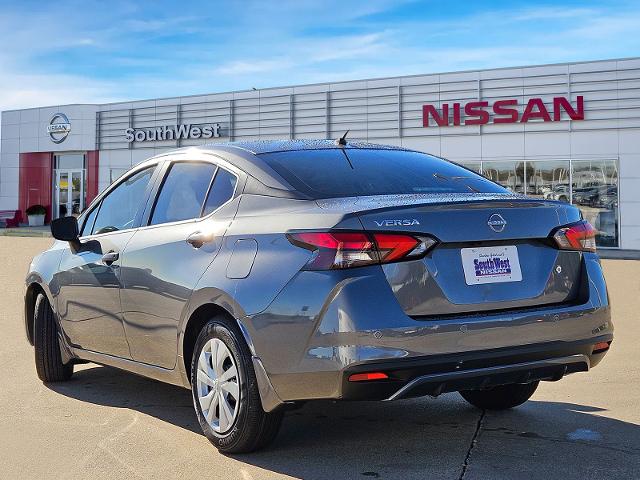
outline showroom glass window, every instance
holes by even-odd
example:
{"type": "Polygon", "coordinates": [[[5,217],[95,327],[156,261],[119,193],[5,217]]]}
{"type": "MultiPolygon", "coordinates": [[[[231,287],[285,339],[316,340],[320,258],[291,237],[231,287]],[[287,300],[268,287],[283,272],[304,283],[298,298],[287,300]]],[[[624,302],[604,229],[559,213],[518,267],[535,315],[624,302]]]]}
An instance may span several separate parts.
{"type": "Polygon", "coordinates": [[[482,173],[485,177],[498,183],[515,193],[524,193],[524,176],[525,162],[519,161],[505,161],[501,162],[482,162],[482,173]]]}
{"type": "Polygon", "coordinates": [[[613,247],[619,246],[618,215],[618,169],[616,160],[572,160],[572,182],[573,186],[572,201],[581,211],[585,219],[589,221],[599,232],[596,238],[598,246],[613,247]]]}
{"type": "Polygon", "coordinates": [[[570,164],[569,160],[560,160],[556,161],[526,161],[526,194],[533,197],[543,199],[558,200],[568,203],[570,200],[570,164]]]}
{"type": "Polygon", "coordinates": [[[597,160],[558,160],[466,162],[462,165],[477,171],[479,162],[481,174],[518,193],[524,193],[535,198],[571,202],[579,208],[584,216],[599,232],[596,238],[597,247],[619,247],[618,174],[618,161],[611,159],[597,160]]]}
{"type": "Polygon", "coordinates": [[[465,163],[460,163],[460,164],[469,169],[477,173],[481,174],[482,172],[482,166],[481,162],[463,162],[465,163]]]}

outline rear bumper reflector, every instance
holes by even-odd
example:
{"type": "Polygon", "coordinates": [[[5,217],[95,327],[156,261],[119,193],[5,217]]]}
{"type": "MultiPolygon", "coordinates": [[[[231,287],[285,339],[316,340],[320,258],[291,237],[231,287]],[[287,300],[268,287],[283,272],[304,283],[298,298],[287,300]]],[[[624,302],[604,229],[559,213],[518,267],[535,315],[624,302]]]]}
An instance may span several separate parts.
{"type": "Polygon", "coordinates": [[[388,375],[382,372],[371,372],[369,373],[362,373],[352,374],[349,378],[349,382],[354,382],[367,381],[376,380],[389,379],[388,375]]]}
{"type": "Polygon", "coordinates": [[[593,347],[592,354],[601,353],[608,350],[610,347],[611,342],[610,341],[608,342],[602,342],[596,343],[593,347]]]}

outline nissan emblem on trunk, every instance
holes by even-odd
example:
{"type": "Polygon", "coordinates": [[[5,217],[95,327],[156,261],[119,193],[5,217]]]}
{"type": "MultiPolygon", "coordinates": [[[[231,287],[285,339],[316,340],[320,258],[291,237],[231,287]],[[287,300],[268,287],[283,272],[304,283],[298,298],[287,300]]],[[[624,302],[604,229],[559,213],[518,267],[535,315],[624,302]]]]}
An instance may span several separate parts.
{"type": "Polygon", "coordinates": [[[489,218],[487,222],[488,226],[494,231],[498,233],[502,232],[506,226],[507,222],[504,219],[500,214],[494,213],[489,218]]]}
{"type": "Polygon", "coordinates": [[[62,142],[66,139],[69,134],[71,130],[71,125],[66,115],[62,113],[56,113],[51,119],[49,124],[47,127],[47,132],[54,143],[58,144],[62,142]]]}

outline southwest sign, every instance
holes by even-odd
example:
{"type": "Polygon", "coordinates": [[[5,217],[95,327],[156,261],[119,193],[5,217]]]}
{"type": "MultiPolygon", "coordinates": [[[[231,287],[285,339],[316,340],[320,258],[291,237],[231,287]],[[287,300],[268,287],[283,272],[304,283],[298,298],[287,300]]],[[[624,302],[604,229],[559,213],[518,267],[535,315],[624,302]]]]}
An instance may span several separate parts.
{"type": "Polygon", "coordinates": [[[562,111],[566,113],[571,120],[584,120],[584,96],[577,96],[575,106],[565,97],[554,97],[552,104],[552,111],[548,110],[541,98],[533,98],[529,99],[521,115],[517,107],[519,103],[517,99],[499,100],[491,104],[486,101],[474,101],[463,104],[459,103],[443,104],[440,110],[429,104],[423,105],[423,127],[440,126],[481,125],[491,123],[497,124],[516,123],[525,123],[536,118],[544,122],[560,121],[562,117],[562,111]],[[491,120],[490,112],[494,113],[491,120]],[[433,123],[429,122],[433,118],[433,123]]]}
{"type": "Polygon", "coordinates": [[[190,139],[202,139],[217,138],[221,136],[220,131],[221,127],[219,123],[205,125],[194,125],[188,124],[170,125],[148,129],[141,129],[127,128],[125,131],[125,139],[130,143],[134,142],[190,139]]]}

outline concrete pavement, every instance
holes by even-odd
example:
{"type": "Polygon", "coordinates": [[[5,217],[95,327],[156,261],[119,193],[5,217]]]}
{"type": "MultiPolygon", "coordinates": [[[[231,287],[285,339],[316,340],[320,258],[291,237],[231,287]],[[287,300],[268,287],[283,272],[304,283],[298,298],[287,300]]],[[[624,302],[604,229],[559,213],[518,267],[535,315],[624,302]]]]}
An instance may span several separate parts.
{"type": "Polygon", "coordinates": [[[456,394],[386,403],[317,403],[288,413],[276,443],[267,451],[232,457],[221,455],[201,436],[188,391],[108,368],[90,364],[77,367],[72,382],[44,387],[36,377],[32,350],[24,336],[22,314],[23,279],[31,257],[51,244],[51,239],[0,237],[0,283],[3,287],[0,312],[3,340],[0,346],[0,478],[186,478],[271,479],[275,478],[348,479],[368,478],[401,479],[516,479],[638,478],[640,472],[640,261],[609,260],[603,261],[612,299],[616,337],[611,351],[600,366],[586,374],[575,374],[555,383],[543,383],[530,402],[510,412],[483,413],[468,405],[456,394]]]}

